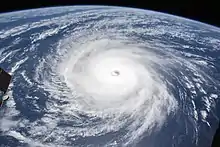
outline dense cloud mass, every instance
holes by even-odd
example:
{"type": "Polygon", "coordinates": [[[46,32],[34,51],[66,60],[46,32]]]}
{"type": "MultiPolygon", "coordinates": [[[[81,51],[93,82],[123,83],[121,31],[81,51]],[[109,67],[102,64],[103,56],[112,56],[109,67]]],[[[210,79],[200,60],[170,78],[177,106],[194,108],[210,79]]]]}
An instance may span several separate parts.
{"type": "Polygon", "coordinates": [[[77,6],[73,7],[57,7],[0,14],[0,65],[12,74],[13,78],[9,90],[10,99],[0,112],[1,118],[0,124],[1,134],[0,139],[3,143],[13,146],[84,146],[147,146],[151,147],[166,146],[195,146],[204,147],[210,144],[217,125],[217,116],[215,112],[217,108],[217,102],[220,92],[220,66],[220,29],[211,26],[177,17],[156,12],[128,8],[93,6],[77,6]]]}

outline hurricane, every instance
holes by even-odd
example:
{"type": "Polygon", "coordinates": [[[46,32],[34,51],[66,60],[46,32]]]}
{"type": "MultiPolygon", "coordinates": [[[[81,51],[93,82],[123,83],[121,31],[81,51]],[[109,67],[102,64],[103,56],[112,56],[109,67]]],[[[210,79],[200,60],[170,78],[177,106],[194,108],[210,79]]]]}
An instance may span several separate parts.
{"type": "Polygon", "coordinates": [[[149,147],[166,146],[197,146],[204,147],[210,145],[218,122],[217,108],[220,91],[220,29],[216,27],[179,17],[153,11],[122,7],[100,6],[70,6],[68,7],[57,7],[37,9],[0,14],[0,65],[10,72],[13,78],[8,91],[10,98],[0,112],[0,139],[2,143],[11,146],[55,147],[56,146],[103,146],[107,147],[114,146],[145,146],[149,147]]]}

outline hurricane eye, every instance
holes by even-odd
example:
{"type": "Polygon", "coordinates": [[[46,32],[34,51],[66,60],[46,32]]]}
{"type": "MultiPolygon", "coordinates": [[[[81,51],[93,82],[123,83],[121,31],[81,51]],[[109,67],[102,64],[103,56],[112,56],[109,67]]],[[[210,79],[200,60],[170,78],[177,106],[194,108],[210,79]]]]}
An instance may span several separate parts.
{"type": "Polygon", "coordinates": [[[120,72],[116,70],[115,70],[111,72],[111,75],[114,76],[119,76],[120,74],[120,72]]]}

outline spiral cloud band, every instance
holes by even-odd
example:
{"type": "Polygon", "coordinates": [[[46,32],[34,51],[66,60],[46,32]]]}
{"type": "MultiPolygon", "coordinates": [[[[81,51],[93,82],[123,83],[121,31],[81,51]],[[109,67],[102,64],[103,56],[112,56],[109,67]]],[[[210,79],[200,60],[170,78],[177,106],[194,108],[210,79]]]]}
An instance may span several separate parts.
{"type": "MultiPolygon", "coordinates": [[[[219,76],[213,73],[217,70],[213,55],[207,58],[199,53],[208,51],[209,46],[202,48],[194,48],[192,43],[199,42],[214,46],[212,52],[217,51],[219,46],[218,40],[213,37],[200,39],[195,33],[208,31],[206,25],[181,18],[150,11],[137,10],[129,8],[111,7],[76,7],[52,8],[20,12],[4,16],[1,21],[7,23],[8,16],[21,24],[10,29],[1,31],[0,37],[4,40],[14,36],[11,46],[3,48],[0,54],[5,57],[0,59],[0,63],[7,63],[14,78],[10,86],[9,94],[12,97],[7,104],[6,113],[1,113],[2,117],[0,127],[3,133],[20,141],[20,146],[27,144],[31,146],[133,146],[143,143],[150,147],[163,145],[180,144],[189,139],[191,144],[199,144],[204,130],[199,130],[201,122],[206,127],[210,127],[207,116],[214,116],[210,112],[218,96],[219,76]],[[22,19],[31,21],[26,24],[17,20],[22,19]],[[19,49],[21,44],[26,45],[23,49],[19,49]],[[29,36],[24,39],[20,36],[29,36]],[[12,59],[15,64],[10,64],[12,59]],[[12,46],[15,50],[9,50],[12,46]]],[[[218,31],[213,26],[212,31],[218,31]]]]}
{"type": "MultiPolygon", "coordinates": [[[[154,62],[158,62],[156,55],[152,59],[147,59],[148,55],[153,55],[153,54],[143,49],[139,48],[136,44],[126,43],[129,40],[115,38],[114,40],[104,38],[101,34],[99,39],[93,38],[78,38],[78,41],[87,43],[76,47],[75,48],[76,43],[71,41],[75,39],[70,37],[65,40],[61,49],[65,48],[68,53],[71,53],[67,57],[55,60],[62,60],[61,65],[60,63],[54,71],[56,75],[60,75],[67,87],[75,95],[68,95],[65,100],[69,100],[74,101],[74,106],[68,106],[69,112],[82,112],[89,116],[94,116],[100,119],[94,127],[88,126],[85,136],[102,134],[102,132],[109,133],[113,131],[118,131],[126,126],[127,131],[121,139],[126,141],[128,143],[137,139],[144,133],[161,127],[165,121],[166,117],[172,112],[174,112],[178,104],[174,97],[168,90],[166,86],[159,77],[151,65],[154,62]]],[[[44,87],[50,86],[46,89],[50,89],[53,87],[58,87],[57,83],[52,79],[51,85],[45,84],[44,87]]],[[[58,90],[55,94],[62,95],[63,89],[60,94],[58,90]]],[[[58,65],[55,63],[49,63],[49,65],[58,65]]],[[[47,79],[42,79],[42,81],[47,81],[47,79]]],[[[44,71],[40,71],[37,73],[41,73],[44,71]]],[[[59,48],[57,53],[60,53],[59,48]]],[[[53,62],[53,60],[49,60],[48,61],[53,62]]]]}

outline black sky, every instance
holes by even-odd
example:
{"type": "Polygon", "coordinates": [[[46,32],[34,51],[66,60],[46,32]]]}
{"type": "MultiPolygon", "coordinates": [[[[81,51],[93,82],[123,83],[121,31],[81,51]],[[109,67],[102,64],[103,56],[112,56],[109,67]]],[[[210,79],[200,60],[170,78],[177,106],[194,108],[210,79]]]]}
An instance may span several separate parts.
{"type": "Polygon", "coordinates": [[[5,0],[1,2],[0,3],[0,12],[7,12],[19,10],[36,8],[53,6],[70,5],[86,5],[90,4],[97,5],[108,5],[123,6],[139,8],[148,9],[163,12],[172,14],[185,17],[203,22],[220,27],[220,12],[219,5],[217,0],[215,1],[210,0],[206,1],[200,0],[201,1],[195,0],[197,1],[189,0],[174,0],[139,0],[107,0],[109,1],[103,0],[101,1],[93,0],[41,0],[35,1],[37,0],[21,0],[17,1],[13,0],[5,0]]]}

